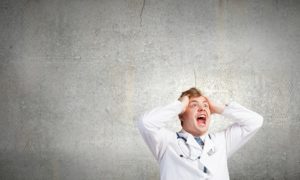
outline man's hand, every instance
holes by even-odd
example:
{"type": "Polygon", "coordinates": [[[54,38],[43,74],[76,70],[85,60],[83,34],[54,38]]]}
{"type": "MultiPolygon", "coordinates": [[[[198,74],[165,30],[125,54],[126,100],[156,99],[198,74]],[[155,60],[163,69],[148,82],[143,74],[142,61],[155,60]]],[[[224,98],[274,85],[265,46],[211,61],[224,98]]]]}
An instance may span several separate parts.
{"type": "Polygon", "coordinates": [[[211,113],[212,114],[216,113],[217,114],[222,114],[224,110],[225,106],[226,105],[223,105],[217,104],[211,101],[208,97],[204,96],[207,100],[209,104],[209,106],[211,113]]]}
{"type": "Polygon", "coordinates": [[[184,113],[189,103],[189,97],[186,95],[182,97],[178,99],[178,100],[182,102],[183,106],[183,109],[181,113],[184,113]]]}

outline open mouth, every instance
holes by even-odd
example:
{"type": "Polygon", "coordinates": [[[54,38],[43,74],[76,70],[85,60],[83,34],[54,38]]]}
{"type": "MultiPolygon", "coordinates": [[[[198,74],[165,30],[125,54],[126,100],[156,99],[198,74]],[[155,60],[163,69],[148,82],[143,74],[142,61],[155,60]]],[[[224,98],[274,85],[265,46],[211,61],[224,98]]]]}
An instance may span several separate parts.
{"type": "Polygon", "coordinates": [[[197,125],[200,126],[205,126],[206,124],[206,118],[207,118],[205,114],[201,114],[199,115],[198,115],[196,119],[197,121],[197,125]]]}

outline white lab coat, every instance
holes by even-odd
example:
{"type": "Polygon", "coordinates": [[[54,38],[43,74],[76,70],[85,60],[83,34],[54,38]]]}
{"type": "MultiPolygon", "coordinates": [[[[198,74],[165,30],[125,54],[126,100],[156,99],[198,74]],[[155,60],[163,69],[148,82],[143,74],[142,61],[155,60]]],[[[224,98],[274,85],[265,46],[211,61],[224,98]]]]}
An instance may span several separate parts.
{"type": "Polygon", "coordinates": [[[248,141],[263,124],[263,119],[261,115],[249,110],[235,102],[228,104],[223,111],[222,115],[228,118],[234,119],[236,122],[224,130],[216,133],[210,133],[205,139],[205,144],[203,150],[192,135],[182,130],[178,134],[186,139],[186,148],[182,147],[182,143],[175,132],[168,130],[164,127],[166,122],[173,121],[178,123],[178,115],[183,109],[183,104],[179,101],[177,101],[164,107],[160,107],[144,114],[139,120],[138,127],[143,138],[158,162],[160,167],[160,180],[198,180],[202,179],[217,180],[224,180],[229,179],[227,160],[233,153],[248,141]],[[189,155],[190,158],[186,158],[182,157],[183,152],[189,155]],[[204,166],[206,167],[206,172],[202,171],[204,166]],[[196,158],[200,156],[200,160],[196,158]]]}

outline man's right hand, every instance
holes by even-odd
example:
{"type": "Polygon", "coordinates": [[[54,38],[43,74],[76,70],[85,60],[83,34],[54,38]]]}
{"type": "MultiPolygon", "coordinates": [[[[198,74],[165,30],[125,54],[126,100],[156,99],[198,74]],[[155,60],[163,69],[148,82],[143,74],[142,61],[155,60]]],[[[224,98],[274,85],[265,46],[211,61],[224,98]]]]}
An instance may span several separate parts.
{"type": "Polygon", "coordinates": [[[184,96],[180,98],[179,97],[179,101],[181,101],[183,105],[183,108],[181,113],[184,113],[189,103],[189,97],[186,95],[184,96]]]}

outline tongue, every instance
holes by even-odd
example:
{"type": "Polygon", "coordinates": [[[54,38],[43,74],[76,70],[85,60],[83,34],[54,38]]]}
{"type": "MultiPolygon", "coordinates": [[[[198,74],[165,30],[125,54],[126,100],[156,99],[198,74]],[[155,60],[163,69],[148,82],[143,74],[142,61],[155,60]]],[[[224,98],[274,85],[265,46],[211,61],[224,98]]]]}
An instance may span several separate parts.
{"type": "Polygon", "coordinates": [[[205,120],[201,119],[197,121],[198,125],[205,125],[205,120]]]}

